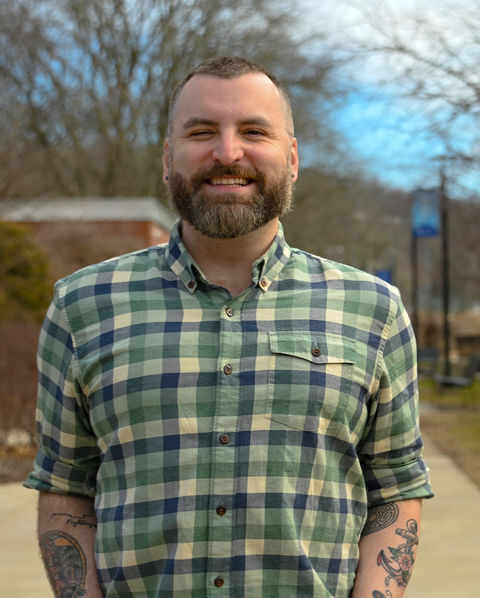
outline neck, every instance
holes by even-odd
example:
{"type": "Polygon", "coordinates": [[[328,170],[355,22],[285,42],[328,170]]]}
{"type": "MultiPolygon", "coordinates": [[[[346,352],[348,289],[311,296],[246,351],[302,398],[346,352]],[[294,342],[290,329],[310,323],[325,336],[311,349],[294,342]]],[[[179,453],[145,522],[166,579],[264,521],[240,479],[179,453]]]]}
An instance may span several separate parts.
{"type": "Polygon", "coordinates": [[[273,241],[278,230],[278,221],[276,217],[260,228],[244,236],[232,239],[216,239],[205,236],[195,229],[187,221],[182,221],[182,240],[189,252],[210,282],[228,289],[233,296],[238,295],[251,284],[251,270],[254,262],[266,252],[273,241]]]}

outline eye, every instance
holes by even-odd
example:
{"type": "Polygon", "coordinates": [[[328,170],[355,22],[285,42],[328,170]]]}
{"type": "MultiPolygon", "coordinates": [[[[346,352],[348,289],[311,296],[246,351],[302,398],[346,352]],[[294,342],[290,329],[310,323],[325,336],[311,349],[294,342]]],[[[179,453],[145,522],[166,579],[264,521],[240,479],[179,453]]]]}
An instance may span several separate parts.
{"type": "Polygon", "coordinates": [[[210,136],[214,134],[214,131],[210,130],[202,129],[203,130],[198,130],[192,131],[189,133],[189,137],[198,138],[206,137],[210,136]]]}
{"type": "Polygon", "coordinates": [[[262,130],[258,129],[248,129],[244,131],[244,135],[246,135],[250,137],[261,137],[266,136],[266,132],[262,130]]]}

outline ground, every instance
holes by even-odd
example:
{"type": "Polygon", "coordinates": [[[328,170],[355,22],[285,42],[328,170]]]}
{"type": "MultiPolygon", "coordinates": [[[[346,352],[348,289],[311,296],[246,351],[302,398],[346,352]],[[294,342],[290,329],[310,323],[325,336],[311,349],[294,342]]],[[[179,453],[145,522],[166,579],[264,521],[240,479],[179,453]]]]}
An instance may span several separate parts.
{"type": "Polygon", "coordinates": [[[480,488],[480,411],[467,409],[444,409],[429,411],[421,416],[421,426],[424,433],[441,451],[451,457],[461,470],[480,488]]]}
{"type": "Polygon", "coordinates": [[[0,445],[0,483],[21,482],[25,480],[32,468],[32,463],[36,450],[32,447],[7,447],[0,445]]]}
{"type": "Polygon", "coordinates": [[[461,470],[480,488],[480,380],[475,380],[473,384],[466,388],[440,387],[429,378],[421,378],[419,387],[421,400],[420,404],[421,420],[421,426],[424,433],[441,451],[451,457],[461,470]]]}

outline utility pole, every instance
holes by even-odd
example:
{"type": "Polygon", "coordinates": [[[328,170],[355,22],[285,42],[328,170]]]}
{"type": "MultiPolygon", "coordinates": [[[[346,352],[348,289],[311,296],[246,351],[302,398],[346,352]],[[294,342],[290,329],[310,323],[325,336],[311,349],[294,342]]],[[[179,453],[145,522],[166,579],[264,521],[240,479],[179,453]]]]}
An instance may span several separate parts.
{"type": "Polygon", "coordinates": [[[442,270],[443,319],[444,355],[444,376],[451,376],[450,349],[450,324],[449,320],[450,304],[450,288],[449,265],[449,202],[446,190],[446,177],[444,168],[442,166],[440,185],[440,201],[441,223],[442,270]]]}

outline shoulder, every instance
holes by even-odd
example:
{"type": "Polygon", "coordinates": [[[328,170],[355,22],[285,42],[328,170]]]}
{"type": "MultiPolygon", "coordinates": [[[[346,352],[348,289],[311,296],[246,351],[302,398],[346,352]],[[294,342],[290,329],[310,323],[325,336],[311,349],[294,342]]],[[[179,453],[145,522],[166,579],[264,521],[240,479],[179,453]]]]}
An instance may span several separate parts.
{"type": "Polygon", "coordinates": [[[402,304],[399,290],[394,286],[369,273],[351,266],[315,255],[298,249],[292,249],[291,275],[302,284],[309,286],[316,295],[325,299],[327,307],[334,305],[336,309],[359,316],[368,316],[386,324],[394,318],[402,304]]]}
{"type": "Polygon", "coordinates": [[[379,294],[395,301],[399,296],[399,292],[397,288],[374,275],[354,267],[309,253],[298,249],[292,249],[292,256],[295,262],[295,266],[306,271],[313,279],[320,281],[324,281],[325,285],[344,289],[346,292],[363,291],[370,291],[375,294],[379,294]]]}
{"type": "Polygon", "coordinates": [[[61,279],[57,282],[57,286],[67,292],[82,288],[85,288],[101,284],[119,282],[126,282],[144,276],[146,272],[150,271],[153,266],[162,269],[165,257],[166,245],[164,244],[143,249],[111,258],[101,262],[84,267],[61,279]]]}
{"type": "Polygon", "coordinates": [[[108,318],[114,304],[122,303],[128,305],[137,293],[152,284],[153,279],[159,287],[168,275],[166,264],[166,245],[159,245],[112,258],[98,263],[87,266],[59,280],[55,287],[55,303],[65,314],[72,328],[81,327],[87,322],[108,318]]]}

